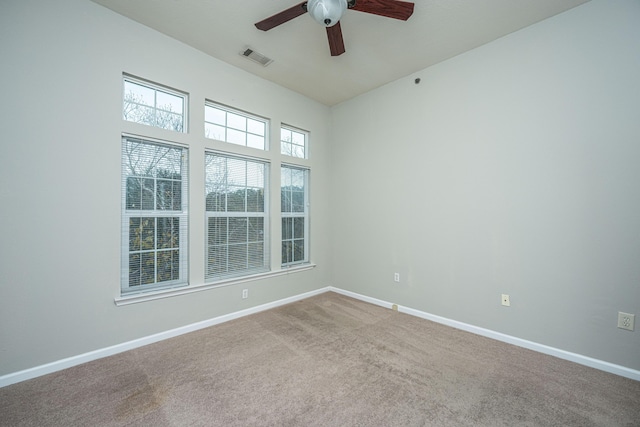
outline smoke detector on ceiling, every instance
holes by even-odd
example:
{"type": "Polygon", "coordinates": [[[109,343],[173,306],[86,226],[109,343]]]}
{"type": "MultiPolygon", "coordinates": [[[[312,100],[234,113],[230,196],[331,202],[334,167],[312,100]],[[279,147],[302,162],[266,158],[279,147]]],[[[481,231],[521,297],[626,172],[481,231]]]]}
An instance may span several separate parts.
{"type": "Polygon", "coordinates": [[[240,53],[241,55],[249,59],[266,67],[274,60],[267,57],[257,52],[250,48],[247,48],[240,53]]]}

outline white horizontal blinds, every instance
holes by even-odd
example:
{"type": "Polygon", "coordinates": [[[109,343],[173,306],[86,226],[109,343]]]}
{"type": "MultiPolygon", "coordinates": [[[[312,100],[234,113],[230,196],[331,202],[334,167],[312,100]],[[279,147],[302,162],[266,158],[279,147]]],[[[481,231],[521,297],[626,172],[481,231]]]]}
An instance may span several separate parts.
{"type": "Polygon", "coordinates": [[[122,293],[128,293],[187,284],[187,215],[188,191],[187,150],[181,147],[166,145],[135,138],[124,137],[122,146],[123,234],[122,293]]]}
{"type": "Polygon", "coordinates": [[[262,150],[266,150],[267,124],[267,120],[262,118],[238,111],[234,110],[211,103],[205,104],[205,137],[234,144],[262,150]]]}
{"type": "Polygon", "coordinates": [[[157,86],[143,82],[137,81],[127,77],[124,81],[123,110],[123,117],[125,120],[179,132],[184,132],[186,127],[185,124],[186,113],[185,115],[186,95],[157,86]]]}
{"type": "Polygon", "coordinates": [[[283,126],[281,129],[281,154],[299,158],[307,158],[307,133],[303,131],[283,126]]]}
{"type": "Polygon", "coordinates": [[[308,170],[289,166],[282,166],[281,171],[281,201],[282,223],[282,266],[308,262],[309,258],[309,252],[308,231],[309,227],[308,208],[308,170]]]}
{"type": "Polygon", "coordinates": [[[206,278],[214,281],[268,271],[270,266],[268,232],[268,164],[263,162],[218,154],[206,153],[206,231],[207,235],[206,278]]]}

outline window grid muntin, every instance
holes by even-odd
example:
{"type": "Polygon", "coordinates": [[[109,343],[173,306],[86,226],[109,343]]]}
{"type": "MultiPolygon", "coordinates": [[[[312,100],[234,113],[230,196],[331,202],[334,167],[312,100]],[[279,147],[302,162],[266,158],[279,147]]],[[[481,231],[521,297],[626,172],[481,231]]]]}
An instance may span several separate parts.
{"type": "Polygon", "coordinates": [[[210,101],[205,101],[205,108],[204,130],[206,138],[219,140],[228,143],[266,151],[268,150],[269,120],[265,118],[248,113],[218,104],[210,101]],[[210,115],[217,115],[223,114],[222,120],[214,121],[206,119],[210,115]],[[209,135],[209,129],[218,129],[221,134],[219,139],[215,135],[209,135]],[[244,125],[237,125],[232,121],[238,121],[238,119],[244,120],[244,125]],[[259,130],[255,129],[256,124],[260,124],[263,127],[259,130]]]}
{"type": "Polygon", "coordinates": [[[268,182],[269,165],[266,161],[214,152],[206,152],[205,179],[206,242],[205,265],[205,278],[209,280],[218,281],[236,277],[240,277],[270,271],[270,250],[268,204],[269,206],[268,182]],[[247,219],[246,238],[242,241],[230,241],[231,231],[228,226],[232,219],[247,219]],[[237,183],[229,184],[229,162],[244,162],[244,186],[237,183]],[[230,210],[229,199],[229,190],[234,188],[244,188],[244,210],[230,210]],[[237,249],[242,246],[247,248],[244,268],[230,268],[239,264],[230,258],[230,249],[237,249]],[[250,228],[249,224],[253,218],[262,219],[262,239],[254,240],[249,239],[250,228]],[[216,218],[224,221],[227,226],[224,239],[214,234],[215,230],[210,230],[211,220],[216,218]],[[215,168],[220,166],[219,161],[224,159],[224,170],[222,174],[226,177],[223,183],[210,179],[210,172],[209,167],[215,168]],[[255,210],[249,210],[248,195],[248,190],[262,191],[262,204],[257,203],[255,210]],[[217,252],[225,252],[223,269],[211,263],[217,252]],[[249,176],[252,166],[258,165],[254,172],[262,173],[262,186],[259,179],[254,180],[249,176]],[[214,185],[219,185],[221,191],[226,192],[222,197],[213,196],[213,203],[210,199],[214,185]],[[251,256],[261,258],[259,265],[250,265],[251,256]],[[250,251],[250,246],[259,244],[263,246],[255,253],[250,251]]]}
{"type": "Polygon", "coordinates": [[[123,119],[132,122],[174,131],[183,133],[187,133],[187,122],[188,94],[154,83],[148,82],[144,80],[125,75],[123,78],[123,119]],[[133,100],[127,100],[127,85],[132,85],[149,90],[153,92],[153,105],[133,100]],[[170,109],[163,108],[163,105],[158,105],[158,95],[166,95],[170,97],[179,99],[181,102],[181,111],[174,111],[170,109]],[[152,120],[136,120],[135,117],[128,118],[127,115],[132,113],[127,113],[127,104],[132,105],[138,109],[146,109],[151,111],[151,116],[152,120]],[[174,121],[174,127],[166,126],[172,122],[164,120],[167,125],[162,126],[159,113],[180,119],[174,121]]]}
{"type": "MultiPolygon", "coordinates": [[[[121,290],[122,294],[134,293],[163,288],[169,288],[186,285],[188,278],[187,264],[188,208],[188,153],[186,148],[176,145],[134,137],[122,136],[122,204],[123,208],[122,219],[122,261],[121,290]],[[157,150],[169,150],[178,156],[175,160],[179,161],[179,180],[173,178],[172,182],[180,181],[179,202],[179,209],[159,209],[157,202],[158,193],[156,190],[158,181],[167,181],[157,172],[157,167],[164,156],[157,160],[157,164],[145,173],[132,173],[132,150],[134,145],[146,149],[153,147],[157,150]],[[153,180],[154,186],[152,208],[132,208],[129,198],[129,184],[132,178],[153,180]],[[132,223],[136,220],[143,221],[153,220],[153,235],[151,248],[148,244],[143,246],[141,231],[139,249],[132,249],[132,223]],[[141,260],[145,257],[149,258],[149,254],[153,254],[153,281],[142,282],[143,269],[141,266],[138,281],[132,279],[132,260],[137,254],[141,260]],[[161,219],[169,219],[172,223],[177,218],[178,224],[176,243],[170,247],[160,247],[163,240],[158,234],[161,230],[159,224],[161,219]],[[178,275],[171,273],[171,279],[159,280],[160,258],[171,252],[178,252],[178,261],[172,261],[171,270],[177,265],[178,275]]],[[[171,208],[178,207],[175,203],[171,203],[171,208]]],[[[175,230],[172,226],[171,230],[172,236],[175,230]]],[[[138,156],[137,160],[142,161],[138,156]]]]}
{"type": "Polygon", "coordinates": [[[226,216],[212,214],[207,216],[207,278],[212,279],[223,279],[236,276],[253,274],[268,271],[268,252],[266,236],[267,232],[266,228],[267,226],[265,216],[258,213],[248,213],[230,213],[226,216]],[[246,231],[242,240],[232,239],[232,231],[229,223],[235,219],[246,219],[246,231]],[[213,238],[214,242],[212,244],[212,234],[210,230],[211,219],[224,220],[226,232],[225,230],[224,238],[217,241],[213,238]],[[226,253],[224,265],[222,269],[212,266],[209,262],[212,250],[222,250],[226,253]],[[250,219],[257,219],[262,220],[262,239],[251,239],[250,219]],[[235,264],[237,266],[240,260],[233,260],[229,255],[231,249],[239,249],[246,248],[244,260],[244,264],[242,268],[230,268],[235,264]],[[249,247],[261,244],[262,248],[259,252],[251,251],[249,247]],[[251,260],[258,256],[263,260],[258,264],[251,265],[251,260]]]}
{"type": "Polygon", "coordinates": [[[280,138],[281,154],[304,159],[308,158],[308,146],[309,132],[283,124],[280,130],[280,138]]]}
{"type": "MultiPolygon", "coordinates": [[[[169,253],[173,259],[173,253],[177,252],[179,257],[180,251],[180,238],[178,237],[178,244],[167,248],[160,247],[160,239],[158,220],[165,219],[175,220],[180,218],[175,217],[157,216],[146,216],[142,217],[134,216],[129,216],[129,277],[128,286],[129,288],[147,285],[168,285],[176,282],[180,280],[180,262],[179,258],[175,262],[172,258],[171,268],[171,278],[162,280],[160,276],[159,268],[161,267],[160,258],[169,253]],[[149,249],[139,248],[141,249],[131,249],[131,222],[136,219],[143,220],[154,219],[154,227],[153,248],[149,249]],[[144,276],[143,265],[140,266],[140,276],[137,284],[132,284],[132,266],[132,257],[140,256],[140,264],[147,255],[153,255],[153,280],[143,282],[142,277],[144,276]],[[173,272],[177,268],[177,275],[173,272]],[[174,265],[177,261],[178,265],[174,265]]],[[[178,234],[180,234],[180,226],[178,223],[178,234]]]]}
{"type": "Polygon", "coordinates": [[[281,263],[283,267],[305,263],[309,263],[309,194],[308,196],[309,169],[282,164],[281,169],[281,223],[282,227],[281,238],[281,246],[282,256],[281,263]],[[294,186],[293,173],[301,174],[302,192],[298,191],[294,191],[294,186]],[[293,193],[302,193],[302,201],[298,198],[299,204],[294,203],[293,193]],[[296,231],[296,225],[301,220],[303,221],[301,237],[296,231]]]}

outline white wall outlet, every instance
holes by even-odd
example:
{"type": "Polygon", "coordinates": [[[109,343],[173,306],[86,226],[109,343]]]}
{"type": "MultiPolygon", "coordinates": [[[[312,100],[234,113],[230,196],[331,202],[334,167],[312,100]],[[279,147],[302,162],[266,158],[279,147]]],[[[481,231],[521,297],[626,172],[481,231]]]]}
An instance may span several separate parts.
{"type": "Polygon", "coordinates": [[[400,274],[396,272],[395,274],[394,272],[394,282],[395,282],[399,283],[400,281],[400,274]]]}
{"type": "Polygon", "coordinates": [[[510,298],[508,294],[502,294],[501,297],[501,304],[504,306],[510,306],[510,298]]]}
{"type": "Polygon", "coordinates": [[[618,312],[618,322],[617,327],[623,329],[631,331],[634,331],[635,315],[633,314],[626,313],[622,312],[618,312]]]}
{"type": "Polygon", "coordinates": [[[242,298],[244,299],[248,298],[248,289],[243,289],[242,292],[242,298]]]}

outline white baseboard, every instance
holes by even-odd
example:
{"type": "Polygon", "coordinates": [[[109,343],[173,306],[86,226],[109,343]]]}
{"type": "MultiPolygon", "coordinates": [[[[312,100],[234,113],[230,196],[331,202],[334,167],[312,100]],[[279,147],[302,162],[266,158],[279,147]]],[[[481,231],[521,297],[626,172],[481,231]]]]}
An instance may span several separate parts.
{"type": "MultiPolygon", "coordinates": [[[[640,382],[640,371],[589,357],[533,342],[472,325],[417,310],[411,308],[398,305],[398,311],[404,313],[417,317],[432,321],[486,337],[549,355],[614,374],[635,380],[640,382]]],[[[387,308],[391,308],[393,303],[373,298],[363,295],[333,287],[329,287],[329,291],[339,293],[363,301],[387,308]]]]}
{"type": "Polygon", "coordinates": [[[208,327],[280,306],[314,296],[329,291],[329,286],[312,291],[275,301],[202,321],[123,343],[45,364],[6,375],[0,376],[0,388],[13,384],[48,374],[95,360],[123,352],[208,327]]]}
{"type": "Polygon", "coordinates": [[[394,303],[392,303],[374,298],[370,297],[360,294],[345,290],[331,286],[327,290],[333,292],[347,296],[366,302],[386,308],[391,309],[394,303]]]}
{"type": "MultiPolygon", "coordinates": [[[[0,388],[34,378],[133,349],[249,315],[331,291],[376,305],[390,309],[393,303],[334,287],[330,286],[323,288],[224,315],[123,343],[60,360],[2,376],[0,376],[0,388]]],[[[640,371],[570,352],[529,341],[472,325],[402,306],[398,306],[398,311],[404,313],[439,323],[472,333],[546,354],[635,380],[640,382],[640,371]]]]}

